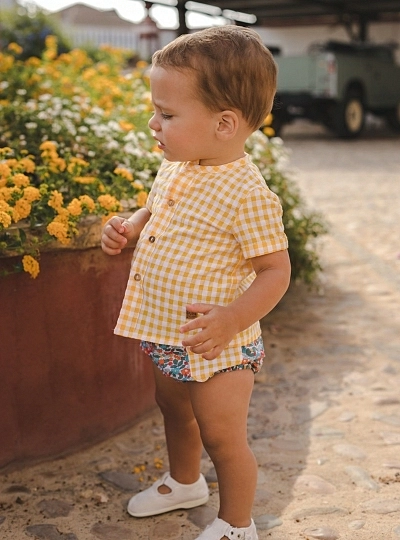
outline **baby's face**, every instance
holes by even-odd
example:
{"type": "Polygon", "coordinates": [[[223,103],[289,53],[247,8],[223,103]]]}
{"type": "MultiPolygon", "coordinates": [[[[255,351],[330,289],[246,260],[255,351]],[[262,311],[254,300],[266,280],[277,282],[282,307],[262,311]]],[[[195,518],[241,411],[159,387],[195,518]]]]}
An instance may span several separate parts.
{"type": "Polygon", "coordinates": [[[216,135],[219,119],[217,113],[213,113],[196,97],[195,78],[190,72],[185,73],[172,68],[165,69],[160,67],[152,67],[150,77],[154,113],[149,122],[149,126],[158,142],[158,146],[164,153],[165,158],[170,161],[200,161],[202,165],[211,165],[218,164],[219,155],[216,135]]]}

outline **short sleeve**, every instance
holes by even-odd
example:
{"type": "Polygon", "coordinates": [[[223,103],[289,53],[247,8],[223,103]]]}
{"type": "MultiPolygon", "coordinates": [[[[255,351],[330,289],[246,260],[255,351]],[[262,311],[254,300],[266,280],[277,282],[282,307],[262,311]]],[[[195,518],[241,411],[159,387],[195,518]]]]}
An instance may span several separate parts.
{"type": "Polygon", "coordinates": [[[235,222],[233,233],[238,242],[240,243],[244,257],[247,259],[287,249],[288,245],[288,241],[284,231],[282,220],[282,208],[278,196],[274,193],[266,186],[266,188],[256,188],[248,192],[239,209],[235,222]]]}
{"type": "Polygon", "coordinates": [[[156,190],[155,187],[156,180],[153,184],[151,189],[147,198],[146,205],[147,210],[152,214],[153,213],[152,208],[156,190]]]}

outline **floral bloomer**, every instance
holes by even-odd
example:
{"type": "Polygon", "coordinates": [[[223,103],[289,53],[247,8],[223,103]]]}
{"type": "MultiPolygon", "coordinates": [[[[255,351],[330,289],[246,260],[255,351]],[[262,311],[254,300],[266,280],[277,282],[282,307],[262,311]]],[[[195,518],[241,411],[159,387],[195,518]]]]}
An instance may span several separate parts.
{"type": "MultiPolygon", "coordinates": [[[[140,341],[141,348],[146,354],[150,356],[153,362],[161,371],[166,376],[182,382],[190,382],[195,381],[191,374],[188,354],[185,347],[158,344],[146,341],[140,341]]],[[[261,336],[247,346],[242,346],[242,359],[241,363],[215,372],[214,374],[245,369],[251,369],[254,373],[258,373],[262,366],[265,355],[263,342],[261,336]]]]}

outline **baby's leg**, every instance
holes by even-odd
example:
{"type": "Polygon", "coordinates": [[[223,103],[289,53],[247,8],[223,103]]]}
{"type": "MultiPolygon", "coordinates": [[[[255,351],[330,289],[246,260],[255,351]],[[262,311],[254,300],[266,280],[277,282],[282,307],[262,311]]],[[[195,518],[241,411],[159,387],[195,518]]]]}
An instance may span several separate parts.
{"type": "Polygon", "coordinates": [[[218,374],[204,383],[188,383],[192,402],[192,406],[200,428],[203,443],[215,466],[219,483],[220,505],[219,517],[234,527],[249,527],[251,520],[251,512],[255,494],[257,479],[257,463],[247,441],[247,420],[249,404],[254,382],[253,372],[249,369],[232,371],[218,374]]]}
{"type": "MultiPolygon", "coordinates": [[[[198,425],[193,412],[189,391],[189,383],[179,382],[165,375],[154,365],[156,388],[156,400],[164,418],[165,431],[170,468],[171,478],[182,484],[191,484],[197,481],[200,475],[200,462],[202,451],[202,443],[198,425]]],[[[171,491],[165,486],[160,486],[159,491],[171,491]]]]}

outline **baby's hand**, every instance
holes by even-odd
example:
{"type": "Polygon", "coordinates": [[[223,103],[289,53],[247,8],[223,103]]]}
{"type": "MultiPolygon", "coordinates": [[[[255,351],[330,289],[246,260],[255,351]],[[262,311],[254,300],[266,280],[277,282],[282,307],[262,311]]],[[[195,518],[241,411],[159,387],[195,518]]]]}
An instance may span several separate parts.
{"type": "Polygon", "coordinates": [[[238,332],[237,324],[232,311],[228,306],[223,306],[204,304],[198,304],[187,305],[187,311],[202,314],[202,316],[196,318],[187,323],[180,328],[180,333],[185,333],[192,330],[201,329],[194,335],[183,339],[182,344],[185,347],[189,347],[191,351],[197,354],[201,354],[204,359],[208,360],[212,360],[219,356],[232,340],[238,332]]]}
{"type": "Polygon", "coordinates": [[[125,248],[128,242],[134,235],[134,226],[130,221],[120,217],[114,216],[107,221],[103,229],[101,239],[101,246],[104,252],[109,255],[116,255],[120,253],[124,247],[125,248]]]}

